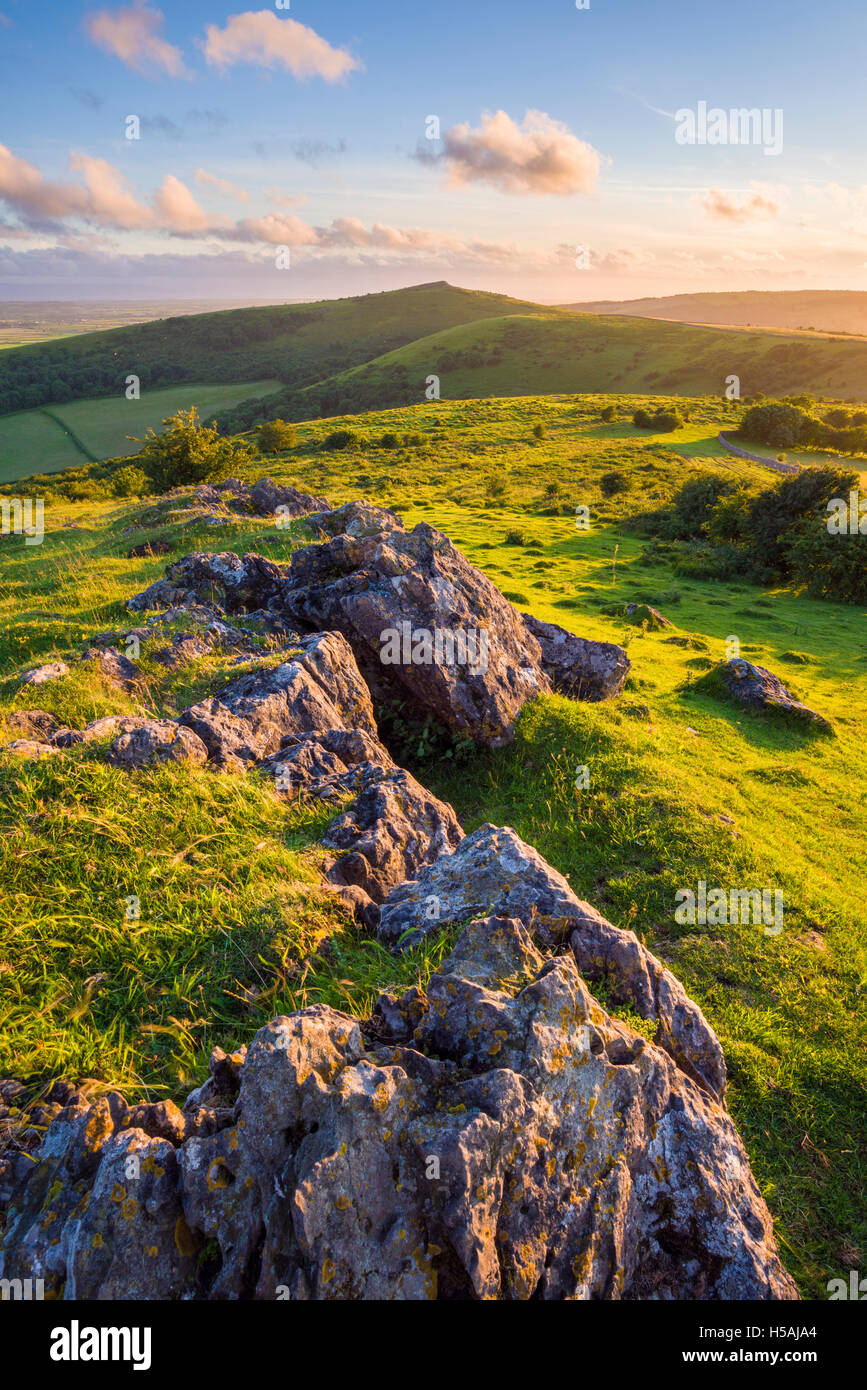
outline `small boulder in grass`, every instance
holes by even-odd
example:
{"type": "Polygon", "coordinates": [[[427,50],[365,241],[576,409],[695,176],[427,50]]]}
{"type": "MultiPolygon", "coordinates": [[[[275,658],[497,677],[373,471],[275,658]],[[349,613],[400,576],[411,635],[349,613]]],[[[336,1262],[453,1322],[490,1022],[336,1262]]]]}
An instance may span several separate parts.
{"type": "Polygon", "coordinates": [[[108,684],[117,689],[127,690],[139,680],[140,672],[133,662],[115,647],[105,647],[93,646],[85,650],[83,661],[96,663],[101,674],[108,684]]]}
{"type": "Polygon", "coordinates": [[[46,711],[35,710],[16,710],[5,717],[8,726],[28,738],[40,741],[51,738],[61,726],[57,717],[53,714],[46,711]]]}
{"type": "Polygon", "coordinates": [[[833,727],[830,721],[795,698],[779,678],[765,668],[752,664],[741,657],[719,663],[694,685],[695,690],[729,699],[747,708],[766,713],[773,713],[789,718],[823,733],[833,733],[833,727]]]}
{"type": "Polygon", "coordinates": [[[47,744],[28,739],[16,739],[5,745],[3,752],[22,758],[28,761],[36,761],[58,752],[57,748],[47,744]]]}
{"type": "Polygon", "coordinates": [[[47,683],[64,677],[69,674],[69,668],[64,661],[55,661],[30,670],[20,677],[21,683],[25,685],[34,685],[47,683]]]}
{"type": "Polygon", "coordinates": [[[658,630],[673,627],[672,623],[657,610],[650,605],[631,603],[626,605],[626,615],[629,622],[635,625],[646,624],[649,630],[658,630]]]}
{"type": "Polygon", "coordinates": [[[108,752],[108,761],[119,768],[131,769],[169,762],[202,765],[207,761],[208,753],[204,743],[192,730],[173,721],[148,720],[143,722],[139,728],[122,734],[111,746],[108,752]]]}
{"type": "Polygon", "coordinates": [[[170,542],[164,539],[156,539],[137,545],[128,551],[127,558],[144,558],[162,555],[170,554],[172,549],[170,542]]]}

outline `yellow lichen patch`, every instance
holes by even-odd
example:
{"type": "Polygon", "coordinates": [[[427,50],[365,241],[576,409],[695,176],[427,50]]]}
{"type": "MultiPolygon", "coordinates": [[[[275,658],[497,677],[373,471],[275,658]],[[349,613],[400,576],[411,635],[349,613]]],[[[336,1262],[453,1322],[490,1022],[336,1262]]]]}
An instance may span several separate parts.
{"type": "Polygon", "coordinates": [[[92,1152],[98,1150],[102,1144],[113,1132],[113,1127],[110,1116],[107,1110],[94,1106],[92,1110],[85,1129],[85,1146],[92,1152]]]}
{"type": "Polygon", "coordinates": [[[138,1209],[138,1202],[133,1198],[127,1198],[123,1203],[121,1207],[122,1214],[125,1219],[130,1220],[134,1217],[138,1209]]]}
{"type": "Polygon", "coordinates": [[[157,1178],[162,1178],[165,1174],[165,1169],[160,1165],[156,1161],[151,1155],[142,1162],[142,1171],[150,1173],[157,1178]]]}
{"type": "Polygon", "coordinates": [[[182,1215],[177,1218],[174,1229],[174,1244],[180,1255],[187,1257],[191,1257],[198,1251],[200,1241],[190,1229],[182,1215]]]}
{"type": "Polygon", "coordinates": [[[103,1236],[97,1231],[94,1235],[92,1245],[92,1249],[97,1249],[102,1247],[104,1243],[103,1236]]]}
{"type": "Polygon", "coordinates": [[[226,1166],[223,1158],[219,1156],[212,1160],[207,1173],[207,1184],[210,1191],[226,1188],[231,1180],[231,1174],[226,1166]]]}
{"type": "Polygon", "coordinates": [[[329,1282],[333,1279],[335,1272],[335,1267],[333,1262],[330,1258],[326,1258],[322,1264],[321,1279],[323,1284],[329,1282]]]}
{"type": "Polygon", "coordinates": [[[118,1203],[123,1203],[127,1196],[126,1188],[120,1184],[116,1184],[112,1191],[111,1198],[112,1201],[118,1203]]]}
{"type": "Polygon", "coordinates": [[[375,1110],[381,1112],[388,1108],[389,1101],[388,1090],[384,1083],[379,1083],[375,1089],[372,1102],[375,1110]]]}
{"type": "Polygon", "coordinates": [[[147,1257],[154,1258],[158,1257],[159,1251],[157,1245],[153,1245],[146,1248],[145,1254],[146,1252],[147,1257]]]}
{"type": "Polygon", "coordinates": [[[351,1204],[350,1198],[345,1194],[341,1194],[336,1198],[335,1205],[338,1210],[342,1212],[347,1210],[351,1204]]]}

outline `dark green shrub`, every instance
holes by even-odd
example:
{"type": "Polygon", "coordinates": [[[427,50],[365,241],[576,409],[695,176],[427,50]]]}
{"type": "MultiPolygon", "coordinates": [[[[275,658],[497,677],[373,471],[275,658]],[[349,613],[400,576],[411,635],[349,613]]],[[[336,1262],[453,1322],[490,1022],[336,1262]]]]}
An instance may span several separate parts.
{"type": "Polygon", "coordinates": [[[297,447],[297,431],[296,426],[278,418],[262,424],[259,428],[257,436],[258,448],[262,454],[274,454],[297,447]]]}
{"type": "Polygon", "coordinates": [[[215,425],[207,426],[199,422],[196,407],[185,411],[181,410],[163,422],[167,429],[160,435],[149,429],[138,460],[151,479],[155,490],[163,493],[173,487],[223,479],[231,476],[256,458],[256,452],[247,444],[236,444],[220,435],[215,425]]]}
{"type": "Polygon", "coordinates": [[[628,475],[619,470],[612,470],[603,474],[600,478],[599,486],[604,496],[609,497],[628,491],[631,487],[631,480],[628,475]]]}

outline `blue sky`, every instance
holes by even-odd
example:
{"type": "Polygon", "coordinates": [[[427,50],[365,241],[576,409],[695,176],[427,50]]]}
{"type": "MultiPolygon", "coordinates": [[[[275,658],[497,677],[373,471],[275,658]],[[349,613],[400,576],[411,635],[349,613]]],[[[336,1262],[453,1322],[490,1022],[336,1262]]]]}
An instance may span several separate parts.
{"type": "Polygon", "coordinates": [[[733,0],[720,8],[677,0],[592,0],[585,11],[566,1],[414,5],[387,0],[365,5],[292,0],[291,9],[166,0],[67,3],[0,0],[0,296],[7,298],[214,296],[282,299],[362,292],[436,278],[552,302],[717,289],[867,288],[864,60],[867,12],[861,4],[733,0]],[[720,143],[677,143],[678,115],[703,103],[710,108],[782,111],[780,153],[766,154],[765,143],[736,144],[725,120],[720,143]],[[140,120],[140,139],[124,137],[129,115],[140,120]],[[440,122],[440,139],[425,139],[427,116],[440,122]]]}

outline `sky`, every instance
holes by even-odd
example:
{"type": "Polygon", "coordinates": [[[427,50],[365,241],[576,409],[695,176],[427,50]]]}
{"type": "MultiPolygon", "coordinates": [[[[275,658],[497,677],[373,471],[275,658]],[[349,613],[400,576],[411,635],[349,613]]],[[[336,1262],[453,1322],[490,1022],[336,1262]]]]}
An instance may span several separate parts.
{"type": "Polygon", "coordinates": [[[276,302],[357,294],[438,280],[550,303],[630,298],[707,290],[867,289],[866,8],[861,0],[727,0],[578,0],[432,0],[427,5],[398,0],[286,0],[251,10],[213,0],[40,0],[0,0],[0,300],[213,298],[276,302]]]}

